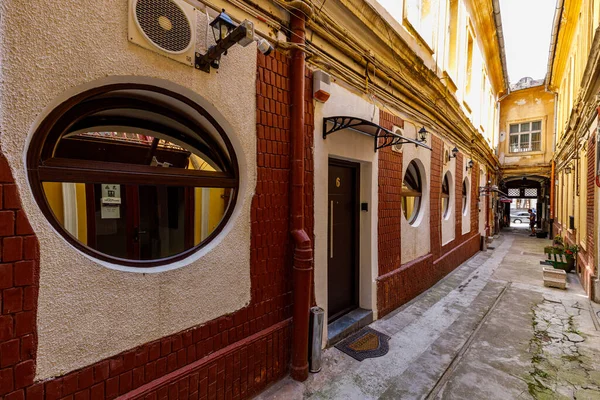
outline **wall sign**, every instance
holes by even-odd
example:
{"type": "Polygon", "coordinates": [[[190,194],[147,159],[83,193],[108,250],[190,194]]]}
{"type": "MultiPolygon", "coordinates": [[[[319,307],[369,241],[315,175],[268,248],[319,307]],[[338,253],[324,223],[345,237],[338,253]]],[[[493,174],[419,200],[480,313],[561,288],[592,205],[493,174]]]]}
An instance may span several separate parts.
{"type": "Polygon", "coordinates": [[[121,201],[120,184],[102,184],[101,209],[101,219],[120,219],[120,209],[121,201]]]}

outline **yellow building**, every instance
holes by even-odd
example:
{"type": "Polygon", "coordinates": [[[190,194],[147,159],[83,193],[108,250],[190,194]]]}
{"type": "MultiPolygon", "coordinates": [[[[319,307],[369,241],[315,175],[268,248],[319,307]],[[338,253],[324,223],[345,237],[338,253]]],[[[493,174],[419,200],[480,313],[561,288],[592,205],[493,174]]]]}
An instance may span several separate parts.
{"type": "Polygon", "coordinates": [[[554,225],[556,234],[566,238],[569,244],[579,246],[577,271],[587,292],[597,301],[600,295],[598,283],[597,253],[598,249],[598,215],[595,211],[597,204],[597,165],[596,156],[598,116],[597,112],[599,85],[600,35],[598,29],[600,21],[600,1],[596,0],[560,1],[555,16],[546,83],[547,88],[556,93],[556,148],[553,160],[554,166],[554,181],[556,197],[554,225]]]}
{"type": "MultiPolygon", "coordinates": [[[[537,213],[538,226],[546,232],[550,231],[550,207],[549,194],[551,170],[551,162],[554,146],[554,116],[555,98],[554,94],[546,90],[542,80],[535,81],[530,78],[523,78],[516,84],[511,86],[512,91],[500,101],[499,137],[498,156],[502,166],[502,186],[508,196],[514,199],[519,198],[529,199],[527,208],[535,208],[537,213]]],[[[506,203],[505,214],[510,216],[510,208],[506,203]]]]}

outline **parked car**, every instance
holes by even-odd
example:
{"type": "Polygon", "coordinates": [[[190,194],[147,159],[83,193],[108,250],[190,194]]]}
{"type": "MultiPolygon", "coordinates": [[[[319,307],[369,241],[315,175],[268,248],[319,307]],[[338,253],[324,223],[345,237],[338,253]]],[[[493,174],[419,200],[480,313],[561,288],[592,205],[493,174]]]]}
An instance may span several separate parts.
{"type": "Polygon", "coordinates": [[[529,221],[529,214],[528,212],[524,212],[520,211],[522,212],[515,212],[510,214],[510,217],[511,223],[520,223],[518,224],[529,221]]]}

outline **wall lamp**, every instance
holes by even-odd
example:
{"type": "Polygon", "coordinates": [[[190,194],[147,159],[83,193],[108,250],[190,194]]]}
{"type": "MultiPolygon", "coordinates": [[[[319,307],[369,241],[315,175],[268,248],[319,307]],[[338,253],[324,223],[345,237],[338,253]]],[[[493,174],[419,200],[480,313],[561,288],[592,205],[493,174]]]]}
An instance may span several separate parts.
{"type": "Polygon", "coordinates": [[[572,170],[572,168],[571,164],[567,164],[569,165],[565,166],[564,170],[565,174],[571,174],[572,170]]]}
{"type": "MultiPolygon", "coordinates": [[[[418,131],[418,135],[417,140],[420,142],[426,142],[428,132],[424,126],[418,131]]],[[[416,147],[419,145],[415,144],[416,147]]]]}
{"type": "Polygon", "coordinates": [[[457,147],[454,147],[451,152],[451,155],[448,155],[448,160],[449,162],[451,158],[456,158],[456,157],[459,152],[459,151],[457,147]]]}
{"type": "Polygon", "coordinates": [[[466,171],[468,171],[468,170],[473,168],[474,164],[474,161],[473,160],[469,160],[466,165],[466,171]]]}
{"type": "Polygon", "coordinates": [[[224,9],[210,24],[216,44],[210,47],[204,55],[196,52],[195,57],[195,68],[205,72],[210,73],[211,67],[215,69],[219,68],[221,56],[227,54],[227,50],[236,44],[246,47],[254,41],[254,29],[252,21],[244,20],[240,25],[236,25],[231,18],[227,15],[224,9]]]}

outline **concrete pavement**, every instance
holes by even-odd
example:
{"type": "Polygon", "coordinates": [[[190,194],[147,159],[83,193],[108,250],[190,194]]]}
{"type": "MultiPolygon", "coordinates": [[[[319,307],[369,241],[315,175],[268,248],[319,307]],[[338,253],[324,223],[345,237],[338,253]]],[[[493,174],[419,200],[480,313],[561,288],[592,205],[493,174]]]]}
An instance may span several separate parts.
{"type": "Polygon", "coordinates": [[[334,348],[325,350],[322,372],[310,375],[306,382],[298,383],[288,378],[276,384],[260,395],[260,399],[493,399],[600,399],[600,328],[595,314],[600,308],[589,302],[574,273],[569,275],[569,288],[565,291],[543,287],[540,261],[544,258],[543,247],[551,241],[528,237],[526,231],[516,229],[502,234],[494,243],[495,249],[478,253],[433,287],[406,305],[370,325],[375,329],[391,336],[389,353],[382,357],[369,359],[359,362],[334,348]]]}

